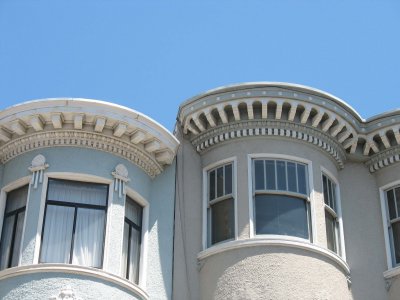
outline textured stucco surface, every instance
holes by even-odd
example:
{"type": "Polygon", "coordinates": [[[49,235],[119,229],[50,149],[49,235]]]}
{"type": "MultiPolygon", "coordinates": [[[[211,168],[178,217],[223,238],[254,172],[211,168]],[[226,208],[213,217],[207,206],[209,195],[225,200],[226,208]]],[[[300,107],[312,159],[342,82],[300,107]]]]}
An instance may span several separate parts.
{"type": "Polygon", "coordinates": [[[387,299],[387,293],[383,276],[383,272],[387,269],[386,264],[386,257],[380,204],[378,188],[374,177],[364,165],[356,163],[347,163],[345,167],[339,174],[340,178],[342,206],[344,229],[344,234],[346,246],[347,261],[351,270],[351,279],[352,283],[351,287],[354,299],[372,300],[379,299],[387,299]]]}
{"type": "Polygon", "coordinates": [[[84,300],[106,299],[125,300],[143,299],[132,292],[121,287],[115,284],[101,279],[72,274],[58,273],[34,273],[0,280],[0,299],[7,300],[24,300],[22,299],[37,300],[49,299],[52,297],[58,296],[61,291],[70,288],[74,293],[77,299],[84,300]]]}
{"type": "Polygon", "coordinates": [[[221,299],[252,299],[279,300],[294,299],[343,300],[352,299],[348,286],[345,274],[334,262],[319,254],[300,249],[270,246],[257,246],[232,250],[211,256],[203,260],[200,272],[201,300],[221,299]]]}

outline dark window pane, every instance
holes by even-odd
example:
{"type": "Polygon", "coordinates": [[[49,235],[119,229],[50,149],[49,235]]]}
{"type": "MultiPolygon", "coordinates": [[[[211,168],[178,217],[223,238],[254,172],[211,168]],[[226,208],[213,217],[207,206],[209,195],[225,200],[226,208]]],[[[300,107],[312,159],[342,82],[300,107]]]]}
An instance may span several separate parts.
{"type": "Polygon", "coordinates": [[[28,193],[28,185],[26,185],[22,187],[14,190],[8,193],[7,194],[7,199],[6,204],[5,213],[8,213],[18,209],[26,206],[27,197],[28,193]]]}
{"type": "Polygon", "coordinates": [[[50,180],[49,183],[48,196],[48,200],[87,204],[96,205],[101,205],[105,206],[107,199],[107,185],[95,184],[91,183],[70,181],[58,180],[50,180]]]}
{"type": "Polygon", "coordinates": [[[389,213],[390,219],[395,219],[397,217],[395,203],[394,197],[394,193],[393,189],[387,192],[387,197],[389,213]]]}
{"type": "Polygon", "coordinates": [[[215,170],[214,170],[210,172],[209,177],[209,200],[211,200],[215,199],[215,170]]]}
{"type": "Polygon", "coordinates": [[[43,240],[41,248],[41,262],[52,263],[69,263],[70,252],[72,237],[74,217],[74,213],[75,209],[71,207],[66,207],[50,205],[47,205],[43,236],[43,240]]]}
{"type": "Polygon", "coordinates": [[[395,192],[394,190],[397,206],[397,210],[399,213],[400,209],[400,187],[399,187],[395,189],[395,192]]]}
{"type": "Polygon", "coordinates": [[[333,198],[332,185],[331,181],[328,179],[327,183],[328,185],[329,203],[328,205],[332,208],[333,208],[332,201],[333,203],[333,198]]]}
{"type": "Polygon", "coordinates": [[[224,184],[223,175],[223,167],[221,167],[217,169],[217,197],[220,197],[224,195],[223,184],[224,184]]]}
{"type": "Polygon", "coordinates": [[[329,202],[328,189],[328,184],[327,180],[328,181],[326,176],[324,174],[323,176],[323,188],[324,200],[325,204],[329,206],[329,202]]]}
{"type": "Polygon", "coordinates": [[[327,245],[328,249],[332,251],[337,252],[336,247],[336,222],[332,215],[326,212],[325,213],[326,230],[327,240],[327,245]]]}
{"type": "Polygon", "coordinates": [[[307,208],[305,201],[298,198],[280,195],[256,195],[255,199],[256,221],[256,234],[273,234],[293,236],[308,239],[308,231],[307,208]]]}
{"type": "Polygon", "coordinates": [[[129,224],[126,222],[124,222],[124,233],[123,237],[122,254],[122,274],[121,276],[127,279],[129,278],[128,267],[129,262],[128,261],[128,254],[129,248],[128,250],[129,234],[130,227],[129,224]]]}
{"type": "Polygon", "coordinates": [[[254,161],[255,175],[255,189],[258,190],[263,190],[265,189],[264,182],[265,182],[264,177],[264,161],[262,160],[256,160],[254,161]]]}
{"type": "Polygon", "coordinates": [[[278,190],[282,190],[286,191],[287,190],[286,177],[286,165],[285,161],[276,161],[277,167],[277,176],[278,186],[278,190]]]}
{"type": "Polygon", "coordinates": [[[395,260],[396,264],[399,264],[400,262],[400,222],[398,222],[393,224],[392,225],[393,240],[393,244],[395,260]]]}
{"type": "Polygon", "coordinates": [[[6,268],[8,268],[8,264],[11,253],[11,243],[13,234],[13,230],[14,222],[16,216],[12,215],[4,219],[1,238],[0,249],[0,270],[2,270],[6,268]]]}
{"type": "Polygon", "coordinates": [[[134,200],[127,196],[126,195],[125,215],[125,217],[138,226],[141,226],[142,218],[142,207],[135,202],[134,200]]]}
{"type": "Polygon", "coordinates": [[[306,169],[305,165],[297,164],[298,183],[298,191],[299,193],[307,195],[307,186],[306,181],[307,183],[306,174],[306,169]]]}
{"type": "Polygon", "coordinates": [[[25,212],[22,212],[18,214],[18,218],[15,231],[14,234],[14,241],[12,259],[11,263],[11,267],[17,266],[18,265],[20,249],[21,242],[23,229],[23,225],[25,216],[25,212]]]}
{"type": "Polygon", "coordinates": [[[297,183],[296,168],[296,164],[291,162],[287,162],[287,166],[288,184],[288,190],[293,192],[297,192],[297,183]]]}
{"type": "Polygon", "coordinates": [[[331,208],[336,212],[336,184],[332,181],[331,180],[332,188],[332,198],[331,200],[332,204],[331,208]]]}
{"type": "Polygon", "coordinates": [[[227,199],[212,205],[210,209],[211,209],[211,218],[212,218],[211,222],[212,226],[211,239],[212,244],[214,244],[224,240],[230,239],[234,237],[234,199],[227,199]]]}
{"type": "Polygon", "coordinates": [[[265,161],[266,169],[266,180],[267,190],[276,190],[276,186],[275,167],[275,161],[271,160],[267,160],[265,161]]]}
{"type": "Polygon", "coordinates": [[[232,165],[230,164],[225,166],[225,194],[232,194],[232,165]]]}

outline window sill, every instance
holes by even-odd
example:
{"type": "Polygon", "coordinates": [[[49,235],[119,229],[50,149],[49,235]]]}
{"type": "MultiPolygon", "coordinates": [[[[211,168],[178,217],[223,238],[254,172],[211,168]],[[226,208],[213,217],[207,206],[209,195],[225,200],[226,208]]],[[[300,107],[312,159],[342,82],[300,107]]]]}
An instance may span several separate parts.
{"type": "MultiPolygon", "coordinates": [[[[245,248],[249,247],[264,246],[276,246],[296,248],[305,250],[317,253],[328,258],[334,262],[348,275],[350,274],[350,270],[348,264],[340,257],[336,254],[329,250],[320,246],[312,244],[305,240],[301,242],[301,239],[288,237],[282,238],[272,238],[258,237],[250,239],[237,240],[219,244],[211,247],[199,253],[197,257],[199,261],[216,254],[231,250],[245,248]]],[[[399,272],[400,274],[400,267],[399,272]]]]}
{"type": "Polygon", "coordinates": [[[397,276],[400,275],[400,266],[399,266],[392,268],[384,272],[383,271],[383,275],[385,279],[389,279],[397,276]]]}
{"type": "Polygon", "coordinates": [[[94,268],[75,265],[59,264],[38,264],[34,265],[29,265],[10,268],[0,271],[0,281],[7,278],[26,275],[36,273],[48,273],[50,272],[69,273],[97,278],[106,281],[111,282],[124,288],[137,295],[144,300],[148,300],[149,298],[148,294],[139,286],[123,278],[111,273],[109,273],[103,270],[94,268]]]}

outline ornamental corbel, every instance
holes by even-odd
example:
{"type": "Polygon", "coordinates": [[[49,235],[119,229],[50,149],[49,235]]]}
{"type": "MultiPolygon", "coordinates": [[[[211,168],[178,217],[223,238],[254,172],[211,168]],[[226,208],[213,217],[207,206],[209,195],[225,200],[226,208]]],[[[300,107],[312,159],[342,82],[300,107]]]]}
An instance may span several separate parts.
{"type": "Polygon", "coordinates": [[[130,181],[129,177],[128,176],[128,171],[126,167],[122,164],[118,164],[115,168],[115,171],[111,172],[114,178],[114,191],[118,191],[119,197],[119,198],[123,198],[121,196],[126,194],[126,183],[130,181]]]}
{"type": "Polygon", "coordinates": [[[49,164],[46,163],[46,159],[43,155],[39,154],[33,158],[31,165],[31,166],[27,168],[32,172],[31,185],[33,185],[34,189],[36,189],[38,185],[38,183],[42,183],[43,181],[43,174],[45,169],[49,167],[49,164]]]}

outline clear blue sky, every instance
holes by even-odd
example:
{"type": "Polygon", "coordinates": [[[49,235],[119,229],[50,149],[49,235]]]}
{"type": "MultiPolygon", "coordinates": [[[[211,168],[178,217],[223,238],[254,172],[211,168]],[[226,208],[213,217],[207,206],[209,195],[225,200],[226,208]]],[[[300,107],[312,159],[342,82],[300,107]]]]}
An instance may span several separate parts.
{"type": "Polygon", "coordinates": [[[148,115],[169,129],[173,128],[179,104],[188,98],[209,89],[228,84],[253,81],[279,81],[303,84],[327,91],[345,100],[365,118],[400,106],[400,1],[327,1],[295,0],[291,1],[215,0],[211,1],[93,0],[0,0],[0,109],[26,100],[54,97],[82,97],[109,101],[128,106],[148,115]]]}

